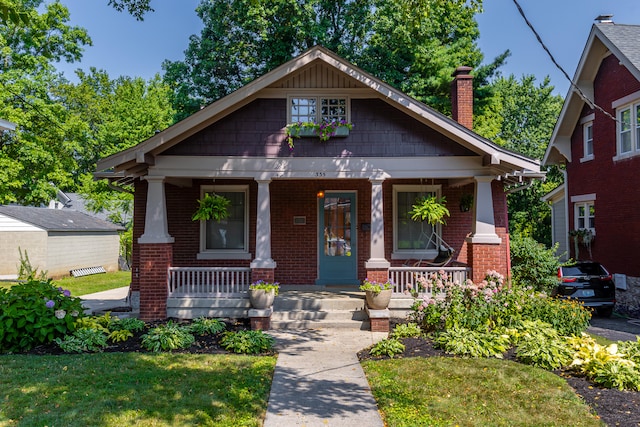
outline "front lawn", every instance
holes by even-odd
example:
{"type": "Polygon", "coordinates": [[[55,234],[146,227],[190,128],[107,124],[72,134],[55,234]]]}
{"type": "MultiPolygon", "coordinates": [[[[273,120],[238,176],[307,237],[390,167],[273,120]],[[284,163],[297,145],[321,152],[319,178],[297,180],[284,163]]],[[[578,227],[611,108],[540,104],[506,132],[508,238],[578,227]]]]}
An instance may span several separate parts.
{"type": "MultiPolygon", "coordinates": [[[[73,296],[81,296],[92,293],[104,291],[117,288],[129,286],[131,279],[131,271],[120,271],[116,272],[110,272],[103,274],[98,274],[74,278],[70,276],[52,281],[55,285],[69,290],[73,296]]],[[[0,282],[0,287],[9,288],[18,282],[0,282]]]]}
{"type": "Polygon", "coordinates": [[[538,368],[504,360],[439,357],[378,360],[368,360],[362,364],[387,426],[505,426],[560,425],[583,426],[602,426],[599,418],[591,413],[589,408],[567,384],[565,380],[554,374],[538,368]]]}
{"type": "Polygon", "coordinates": [[[222,426],[260,426],[265,414],[276,358],[272,356],[254,356],[162,353],[158,354],[124,353],[99,353],[93,354],[49,356],[11,355],[0,356],[0,382],[2,389],[0,400],[0,426],[60,426],[181,426],[185,425],[222,426]]]}

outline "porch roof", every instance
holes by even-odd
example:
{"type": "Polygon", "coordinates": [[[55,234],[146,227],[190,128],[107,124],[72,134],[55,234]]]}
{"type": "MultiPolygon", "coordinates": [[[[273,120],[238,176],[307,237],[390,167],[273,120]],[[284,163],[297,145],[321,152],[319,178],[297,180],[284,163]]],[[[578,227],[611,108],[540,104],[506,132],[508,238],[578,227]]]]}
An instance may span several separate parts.
{"type": "MultiPolygon", "coordinates": [[[[135,146],[101,160],[97,164],[96,178],[105,178],[122,183],[129,182],[136,178],[149,174],[149,168],[155,166],[163,152],[256,99],[267,94],[277,93],[277,83],[302,71],[318,61],[353,81],[360,91],[366,91],[367,96],[375,96],[477,154],[482,174],[500,176],[509,183],[516,184],[532,178],[540,178],[544,176],[540,171],[540,165],[538,161],[508,150],[493,143],[433,109],[386,84],[323,47],[317,46],[308,50],[297,57],[172,126],[135,146]]],[[[470,171],[464,176],[473,176],[477,174],[470,171]]],[[[260,162],[265,159],[251,159],[260,162]]]]}

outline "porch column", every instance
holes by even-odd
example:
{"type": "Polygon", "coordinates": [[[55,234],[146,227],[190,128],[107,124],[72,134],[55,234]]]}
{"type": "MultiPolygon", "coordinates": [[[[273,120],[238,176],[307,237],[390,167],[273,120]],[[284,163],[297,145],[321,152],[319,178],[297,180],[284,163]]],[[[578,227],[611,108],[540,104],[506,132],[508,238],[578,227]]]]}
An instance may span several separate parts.
{"type": "Polygon", "coordinates": [[[367,277],[373,280],[386,281],[388,277],[388,270],[390,263],[386,260],[385,255],[384,228],[383,201],[383,191],[382,186],[384,179],[375,178],[370,180],[372,185],[371,202],[371,228],[370,251],[370,257],[364,266],[368,270],[367,277]],[[372,277],[369,270],[376,276],[381,277],[372,277]],[[377,270],[381,272],[375,272],[377,270]]]}
{"type": "Polygon", "coordinates": [[[148,183],[146,203],[144,232],[138,240],[140,253],[139,257],[140,261],[139,279],[140,289],[139,302],[141,319],[146,321],[166,319],[168,268],[172,265],[173,255],[173,245],[174,239],[168,232],[165,192],[164,177],[152,177],[145,177],[148,183]]]}
{"type": "MultiPolygon", "coordinates": [[[[254,271],[254,279],[255,281],[256,271],[260,271],[267,269],[272,270],[276,268],[276,263],[271,257],[271,222],[269,185],[272,180],[256,180],[258,184],[257,205],[256,232],[256,250],[255,259],[251,262],[250,266],[254,271]]],[[[259,277],[264,280],[269,280],[269,278],[259,277]]],[[[270,275],[273,276],[273,271],[270,275]]]]}
{"type": "Polygon", "coordinates": [[[148,176],[144,178],[148,183],[144,234],[139,238],[138,242],[142,244],[149,243],[173,243],[174,239],[168,232],[165,193],[164,181],[165,177],[148,176]]]}
{"type": "Polygon", "coordinates": [[[475,191],[475,198],[474,208],[475,216],[472,230],[472,234],[468,240],[470,243],[495,244],[500,244],[501,240],[496,233],[495,224],[495,218],[493,204],[493,195],[491,186],[494,179],[492,176],[478,176],[474,178],[476,182],[475,191]]]}

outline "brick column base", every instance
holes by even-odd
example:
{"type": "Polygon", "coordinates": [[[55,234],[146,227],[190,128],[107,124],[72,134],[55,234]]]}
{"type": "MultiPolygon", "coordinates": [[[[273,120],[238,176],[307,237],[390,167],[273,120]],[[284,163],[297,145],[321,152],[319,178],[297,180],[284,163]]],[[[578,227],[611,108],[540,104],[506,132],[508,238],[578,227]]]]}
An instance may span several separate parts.
{"type": "Polygon", "coordinates": [[[270,329],[270,321],[273,311],[272,307],[267,309],[251,309],[247,312],[250,319],[251,330],[265,330],[265,331],[270,329]]]}
{"type": "Polygon", "coordinates": [[[140,255],[140,275],[139,279],[140,287],[140,319],[144,321],[162,320],[166,319],[167,315],[166,309],[168,292],[167,288],[168,274],[168,268],[172,265],[173,251],[172,243],[149,243],[139,245],[140,255]]]}
{"type": "Polygon", "coordinates": [[[388,308],[383,310],[373,310],[366,307],[366,311],[370,321],[370,328],[372,332],[390,332],[390,311],[388,308]]]}
{"type": "Polygon", "coordinates": [[[503,275],[505,279],[509,276],[510,256],[508,249],[509,248],[508,235],[502,237],[502,244],[493,244],[469,243],[468,248],[469,258],[472,269],[472,279],[474,283],[479,283],[485,278],[487,271],[494,270],[503,275]]]}
{"type": "Polygon", "coordinates": [[[389,273],[388,269],[368,269],[367,272],[367,279],[370,281],[382,282],[386,282],[389,278],[389,273]]]}

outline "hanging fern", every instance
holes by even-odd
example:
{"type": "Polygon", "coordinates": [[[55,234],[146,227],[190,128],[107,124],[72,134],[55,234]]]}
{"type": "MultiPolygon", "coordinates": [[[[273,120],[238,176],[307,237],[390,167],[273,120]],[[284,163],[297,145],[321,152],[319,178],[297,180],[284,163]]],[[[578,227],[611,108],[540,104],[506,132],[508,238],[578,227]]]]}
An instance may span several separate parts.
{"type": "Polygon", "coordinates": [[[218,222],[229,217],[228,208],[231,202],[223,196],[208,193],[200,200],[198,200],[199,206],[197,210],[192,217],[192,220],[196,221],[201,220],[214,220],[218,222]]]}
{"type": "Polygon", "coordinates": [[[412,205],[413,209],[409,213],[414,221],[426,221],[433,226],[440,224],[446,224],[444,217],[446,216],[450,216],[450,212],[445,205],[446,201],[445,197],[438,198],[435,196],[423,196],[423,197],[416,199],[416,204],[412,205]]]}

